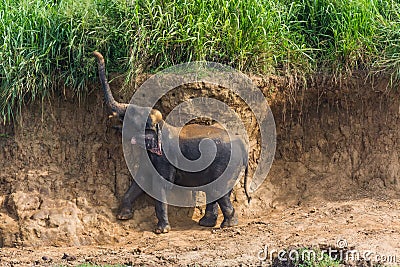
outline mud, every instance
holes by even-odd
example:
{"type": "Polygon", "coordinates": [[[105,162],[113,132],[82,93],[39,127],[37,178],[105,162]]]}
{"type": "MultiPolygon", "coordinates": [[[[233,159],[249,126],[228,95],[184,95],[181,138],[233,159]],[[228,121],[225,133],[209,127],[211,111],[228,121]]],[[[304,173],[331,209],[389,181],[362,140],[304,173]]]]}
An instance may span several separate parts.
{"type": "MultiPolygon", "coordinates": [[[[201,228],[195,224],[205,208],[171,208],[169,212],[173,231],[166,236],[156,236],[151,232],[156,222],[151,198],[143,196],[135,203],[133,220],[118,222],[115,218],[119,201],[132,180],[124,161],[120,133],[111,127],[119,123],[114,119],[108,119],[108,110],[104,107],[102,94],[96,84],[86,99],[79,102],[67,92],[61,96],[54,96],[42,106],[33,104],[26,107],[16,125],[0,127],[0,230],[0,265],[47,263],[41,257],[51,258],[53,263],[74,265],[82,262],[162,265],[193,264],[212,265],[267,264],[257,259],[257,251],[266,244],[278,249],[296,246],[314,246],[335,245],[338,239],[344,238],[355,248],[400,256],[399,246],[400,230],[399,220],[400,172],[400,108],[399,93],[388,89],[385,78],[372,81],[360,74],[336,83],[327,78],[315,77],[301,86],[293,86],[290,80],[280,77],[252,78],[267,97],[275,117],[277,129],[277,148],[275,160],[268,177],[248,205],[241,185],[235,189],[233,200],[241,221],[239,227],[226,230],[201,228]],[[77,258],[72,262],[62,258],[64,252],[77,258]]],[[[184,99],[201,95],[213,96],[236,108],[243,118],[250,136],[250,167],[255,168],[259,153],[259,138],[255,121],[248,116],[249,109],[237,97],[227,96],[223,89],[202,85],[180,88],[162,99],[158,106],[165,114],[184,99]]],[[[128,102],[133,90],[128,90],[116,98],[128,102]]],[[[117,81],[111,84],[113,91],[118,95],[120,85],[117,81]]]]}

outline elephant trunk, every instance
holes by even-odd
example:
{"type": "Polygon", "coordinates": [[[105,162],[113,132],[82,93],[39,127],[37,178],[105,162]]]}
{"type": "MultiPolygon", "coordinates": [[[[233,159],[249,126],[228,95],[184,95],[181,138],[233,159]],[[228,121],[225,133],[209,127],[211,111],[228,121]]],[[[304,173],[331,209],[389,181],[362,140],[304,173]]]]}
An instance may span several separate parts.
{"type": "Polygon", "coordinates": [[[103,56],[98,52],[96,51],[92,53],[98,60],[98,70],[100,79],[104,93],[105,97],[106,104],[111,108],[113,112],[117,113],[122,118],[125,114],[128,104],[125,104],[117,102],[114,98],[110,89],[110,87],[106,77],[105,70],[105,65],[103,56]]]}

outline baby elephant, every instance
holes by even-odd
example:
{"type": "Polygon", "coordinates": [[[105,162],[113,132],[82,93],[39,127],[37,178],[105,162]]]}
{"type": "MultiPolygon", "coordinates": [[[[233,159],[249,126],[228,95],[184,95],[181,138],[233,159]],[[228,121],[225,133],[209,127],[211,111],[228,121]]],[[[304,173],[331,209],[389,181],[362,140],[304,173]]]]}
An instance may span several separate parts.
{"type": "MultiPolygon", "coordinates": [[[[141,107],[131,104],[125,104],[119,103],[114,99],[105,75],[105,66],[103,57],[99,52],[93,52],[98,60],[99,76],[104,91],[106,103],[121,120],[126,116],[132,126],[129,130],[129,138],[132,145],[139,145],[147,155],[151,163],[160,176],[175,185],[187,187],[198,187],[211,183],[221,176],[230,163],[234,159],[236,171],[232,172],[238,175],[241,169],[245,168],[245,193],[250,201],[247,189],[248,159],[246,145],[240,137],[230,137],[226,130],[221,127],[192,124],[186,125],[181,129],[173,126],[165,122],[160,111],[147,107],[141,107]],[[212,140],[216,147],[216,154],[209,166],[199,171],[185,171],[170,163],[171,158],[166,156],[167,152],[173,149],[173,144],[179,144],[180,151],[185,158],[193,161],[202,156],[199,149],[200,142],[205,139],[212,140]],[[145,129],[145,134],[139,134],[145,129]]],[[[210,193],[206,193],[207,202],[205,215],[199,221],[200,226],[215,227],[218,216],[218,204],[224,217],[221,227],[230,227],[238,224],[238,218],[230,199],[232,188],[238,177],[230,177],[223,192],[228,192],[218,198],[210,193]]],[[[144,192],[136,181],[154,176],[144,162],[140,167],[130,187],[124,195],[117,218],[123,220],[132,218],[134,200],[144,192]]],[[[168,232],[171,228],[169,223],[166,202],[161,199],[155,199],[155,210],[158,221],[155,232],[159,234],[168,232]]],[[[166,195],[169,187],[159,186],[159,195],[166,195]]],[[[180,160],[177,156],[173,161],[180,160]]]]}

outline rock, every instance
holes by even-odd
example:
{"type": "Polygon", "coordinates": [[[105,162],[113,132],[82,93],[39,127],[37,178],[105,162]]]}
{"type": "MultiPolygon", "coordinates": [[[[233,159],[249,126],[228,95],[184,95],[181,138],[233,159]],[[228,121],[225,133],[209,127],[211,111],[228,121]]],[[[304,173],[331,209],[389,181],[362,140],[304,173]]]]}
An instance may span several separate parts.
{"type": "Polygon", "coordinates": [[[66,254],[65,252],[62,258],[63,259],[67,261],[75,261],[77,258],[75,256],[66,254]]]}
{"type": "Polygon", "coordinates": [[[21,241],[19,233],[20,233],[20,231],[18,223],[15,219],[4,213],[0,213],[0,248],[3,247],[11,247],[13,246],[20,245],[21,241]]]}
{"type": "Polygon", "coordinates": [[[26,220],[20,221],[23,230],[22,233],[27,244],[32,243],[40,243],[44,245],[55,245],[59,244],[78,245],[82,244],[82,234],[84,231],[84,227],[80,218],[82,213],[82,212],[73,202],[64,200],[55,200],[44,198],[39,210],[30,216],[30,220],[26,220]]]}
{"type": "Polygon", "coordinates": [[[10,195],[9,199],[8,200],[8,207],[10,208],[10,212],[15,215],[19,218],[22,219],[27,216],[27,215],[32,213],[32,211],[39,209],[41,201],[40,200],[39,196],[35,193],[30,193],[18,191],[10,195]]]}

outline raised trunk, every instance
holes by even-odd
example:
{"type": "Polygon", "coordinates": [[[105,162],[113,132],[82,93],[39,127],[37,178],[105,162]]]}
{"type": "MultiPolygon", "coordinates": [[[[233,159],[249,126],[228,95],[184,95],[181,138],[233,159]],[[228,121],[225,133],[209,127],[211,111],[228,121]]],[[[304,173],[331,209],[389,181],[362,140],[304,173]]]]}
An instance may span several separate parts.
{"type": "Polygon", "coordinates": [[[92,53],[98,60],[98,70],[100,79],[104,93],[106,104],[111,108],[113,112],[116,112],[119,116],[123,116],[125,114],[128,104],[125,104],[117,102],[114,98],[110,89],[110,87],[105,74],[105,65],[103,56],[98,52],[96,51],[92,53]]]}

